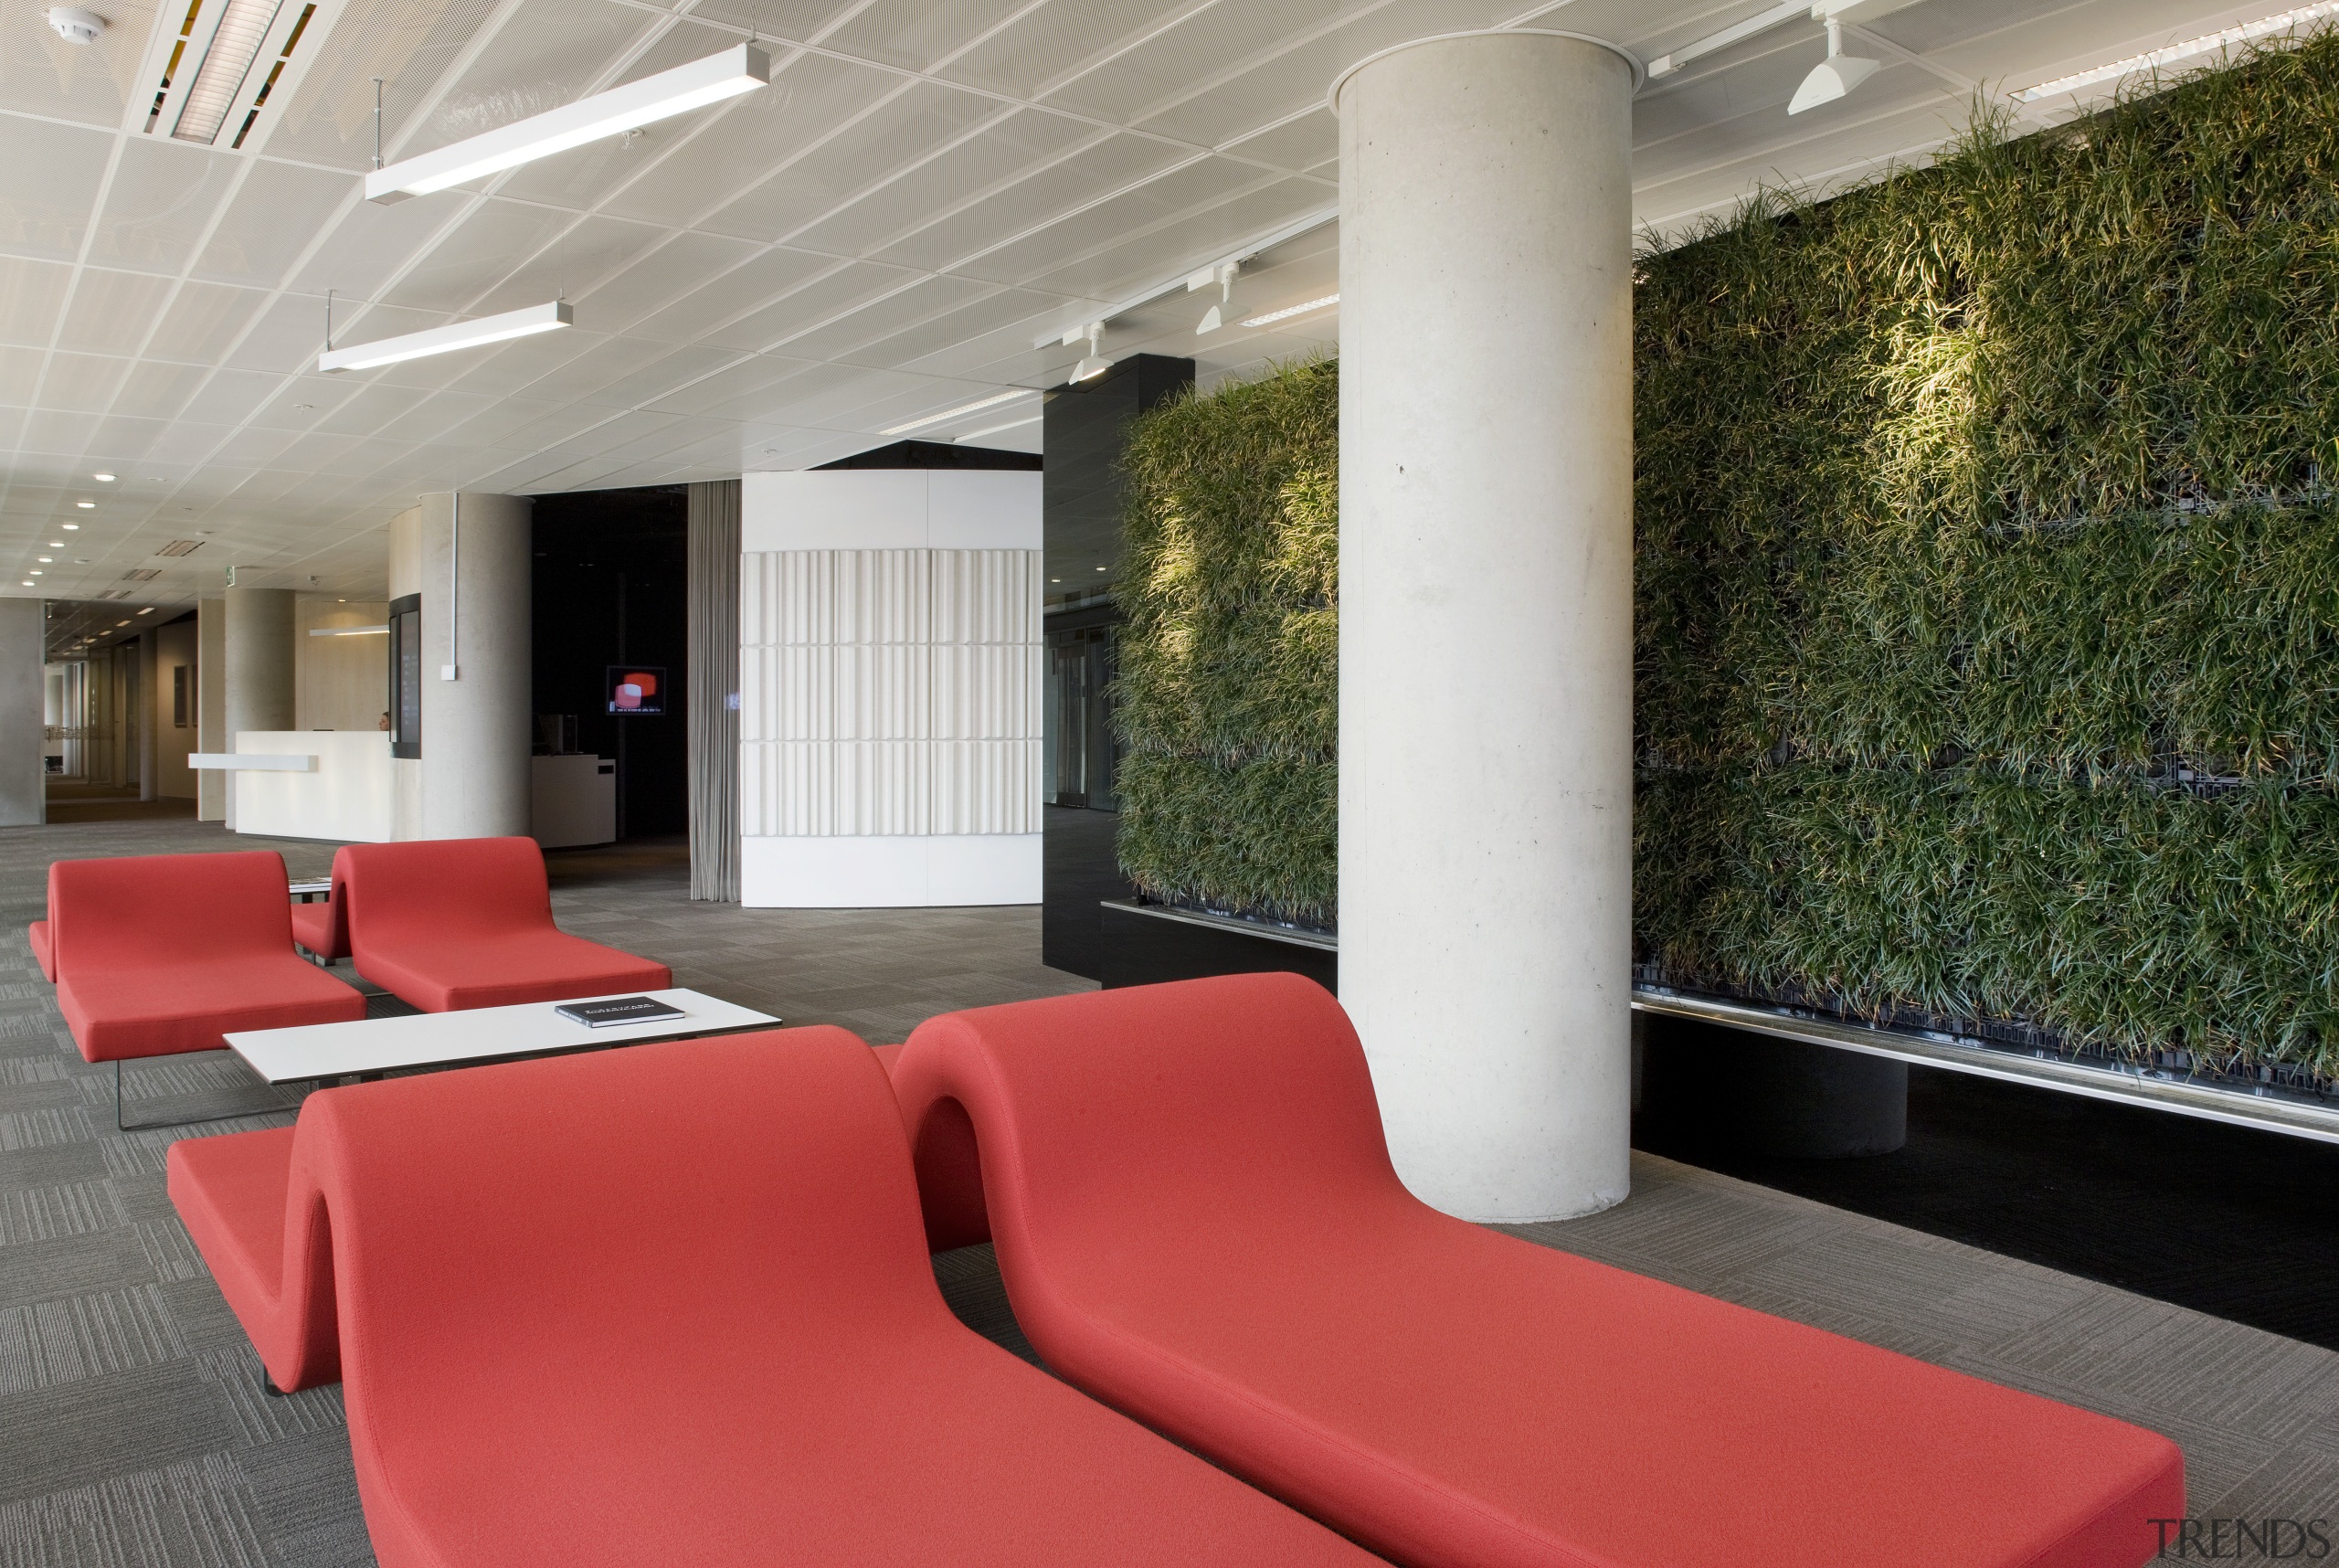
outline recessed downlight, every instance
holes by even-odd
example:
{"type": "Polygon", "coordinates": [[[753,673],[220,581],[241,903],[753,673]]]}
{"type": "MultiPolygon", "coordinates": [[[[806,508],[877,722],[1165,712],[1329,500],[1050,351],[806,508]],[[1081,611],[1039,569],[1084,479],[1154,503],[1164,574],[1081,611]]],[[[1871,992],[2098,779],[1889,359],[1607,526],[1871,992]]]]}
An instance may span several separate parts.
{"type": "Polygon", "coordinates": [[[153,612],[153,607],[149,607],[139,609],[136,613],[139,615],[146,615],[153,612]]]}

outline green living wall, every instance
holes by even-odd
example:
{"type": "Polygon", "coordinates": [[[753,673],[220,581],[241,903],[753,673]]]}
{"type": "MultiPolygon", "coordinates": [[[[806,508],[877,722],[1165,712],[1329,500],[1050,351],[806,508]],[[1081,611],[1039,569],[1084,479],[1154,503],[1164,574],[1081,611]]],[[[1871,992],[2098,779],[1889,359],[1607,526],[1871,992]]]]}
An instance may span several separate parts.
{"type": "MultiPolygon", "coordinates": [[[[2074,126],[2011,141],[1986,128],[1938,164],[1817,206],[1775,201],[1643,264],[1636,293],[1636,945],[1648,972],[1676,983],[1948,1018],[2018,1021],[2077,1044],[2339,1071],[2339,503],[2328,481],[2339,457],[2339,41],[2325,37],[2132,101],[2074,126]]],[[[1157,413],[1134,440],[1123,711],[1131,751],[1122,853],[1138,885],[1162,896],[1289,917],[1326,916],[1333,905],[1332,371],[1313,366],[1157,413]]]]}

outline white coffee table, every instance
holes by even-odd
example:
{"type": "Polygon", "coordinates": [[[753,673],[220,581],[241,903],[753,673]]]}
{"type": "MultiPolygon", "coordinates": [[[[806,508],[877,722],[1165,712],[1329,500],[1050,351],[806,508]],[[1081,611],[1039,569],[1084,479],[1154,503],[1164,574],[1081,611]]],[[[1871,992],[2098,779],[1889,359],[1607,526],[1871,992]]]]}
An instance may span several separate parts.
{"type": "MultiPolygon", "coordinates": [[[[279,1084],[381,1073],[398,1068],[482,1062],[508,1057],[600,1047],[778,1024],[782,1020],[685,989],[617,993],[649,996],[683,1011],[683,1017],[594,1029],[556,1013],[554,1001],[228,1033],[227,1044],[267,1083],[279,1084]]],[[[601,999],[572,998],[567,1002],[601,999]]]]}

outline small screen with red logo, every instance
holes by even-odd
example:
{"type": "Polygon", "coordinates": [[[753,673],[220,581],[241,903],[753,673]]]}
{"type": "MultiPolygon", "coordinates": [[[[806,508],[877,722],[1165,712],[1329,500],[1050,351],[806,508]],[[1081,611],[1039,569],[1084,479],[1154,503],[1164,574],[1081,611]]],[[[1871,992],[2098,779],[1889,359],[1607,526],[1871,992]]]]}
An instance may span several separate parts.
{"type": "Polygon", "coordinates": [[[664,667],[619,665],[608,667],[608,713],[630,716],[660,715],[665,712],[666,678],[664,667]]]}

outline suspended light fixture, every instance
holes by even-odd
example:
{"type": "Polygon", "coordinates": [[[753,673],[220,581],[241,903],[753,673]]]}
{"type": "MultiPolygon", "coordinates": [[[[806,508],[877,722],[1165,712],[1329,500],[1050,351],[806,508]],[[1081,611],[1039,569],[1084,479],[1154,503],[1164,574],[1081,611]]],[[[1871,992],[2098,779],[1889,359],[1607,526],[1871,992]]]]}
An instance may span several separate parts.
{"type": "Polygon", "coordinates": [[[555,301],[535,306],[338,350],[328,348],[318,359],[320,372],[364,369],[556,330],[573,324],[573,308],[565,301],[555,301]]]}
{"type": "Polygon", "coordinates": [[[1068,346],[1085,338],[1089,353],[1079,361],[1068,376],[1069,383],[1076,384],[1100,376],[1109,369],[1113,361],[1101,356],[1101,340],[1106,327],[1101,321],[1064,334],[1064,344],[1068,346]]]}
{"type": "Polygon", "coordinates": [[[1843,53],[1842,21],[1830,15],[1826,21],[1828,49],[1827,58],[1807,75],[1790,101],[1788,111],[1792,116],[1841,99],[1882,68],[1879,60],[1843,53]]]}
{"type": "Polygon", "coordinates": [[[364,187],[367,201],[386,203],[431,193],[765,87],[771,78],[768,57],[754,44],[743,44],[717,54],[367,173],[364,187]]]}

